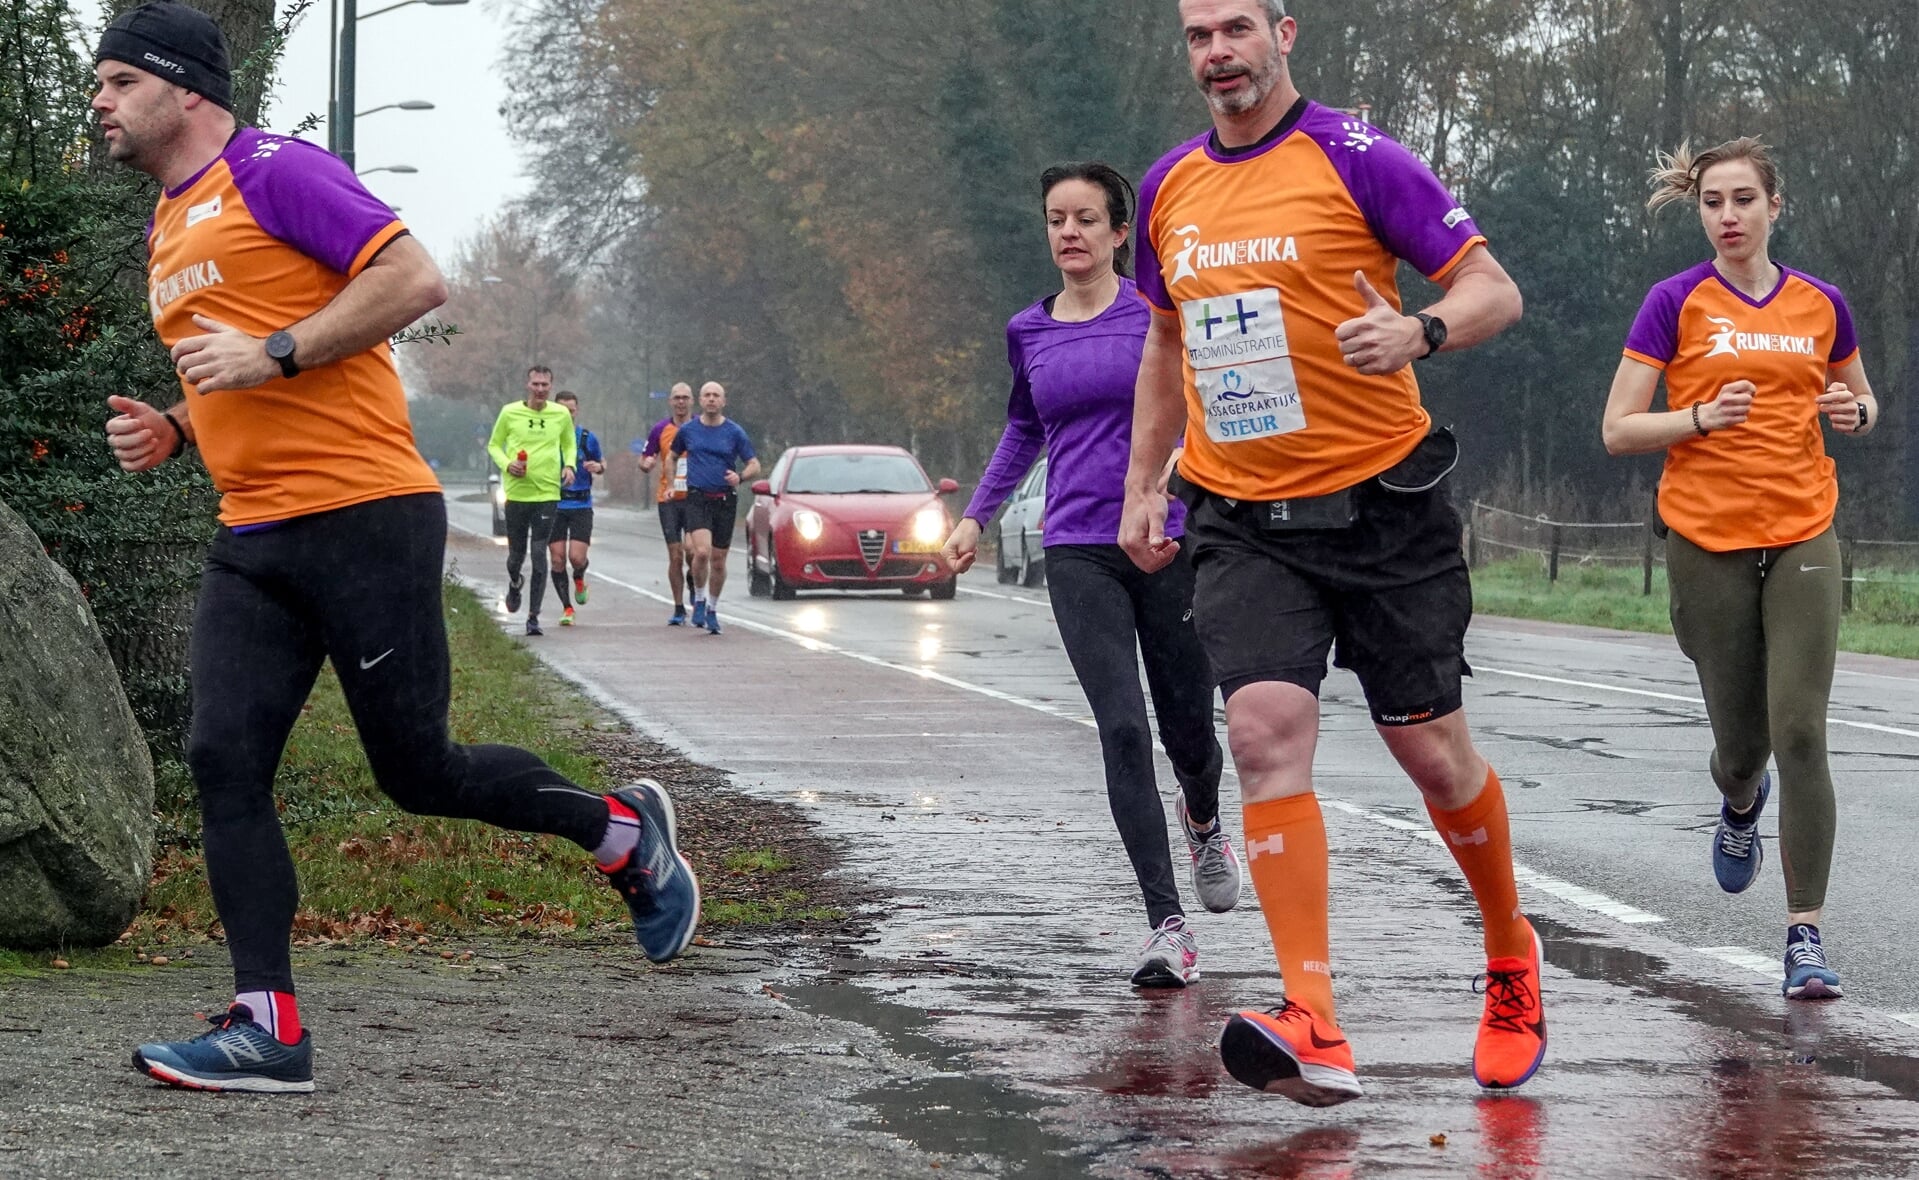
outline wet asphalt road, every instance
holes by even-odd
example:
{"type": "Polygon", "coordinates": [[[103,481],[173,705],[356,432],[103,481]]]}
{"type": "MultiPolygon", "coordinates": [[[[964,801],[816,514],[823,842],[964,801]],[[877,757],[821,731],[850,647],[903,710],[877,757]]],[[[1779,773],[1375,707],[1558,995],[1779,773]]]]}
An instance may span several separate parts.
{"type": "MultiPolygon", "coordinates": [[[[1251,888],[1234,914],[1196,916],[1205,981],[1181,994],[1141,995],[1125,983],[1145,922],[1105,806],[1096,739],[1043,596],[971,576],[953,603],[874,595],[752,600],[736,555],[719,638],[664,628],[664,560],[651,514],[602,508],[593,553],[595,596],[577,628],[535,640],[556,665],[695,758],[730,769],[742,786],[804,803],[854,850],[850,864],[898,892],[904,907],[867,949],[860,984],[794,989],[797,1006],[872,1026],[895,1048],[943,1070],[914,1088],[867,1095],[873,1124],[933,1151],[971,1153],[984,1169],[1022,1175],[1919,1176],[1919,1040],[1919,990],[1919,921],[1908,899],[1919,823],[1906,801],[1906,765],[1919,755],[1919,667],[1844,656],[1831,715],[1842,830],[1825,931],[1851,997],[1842,1004],[1787,1010],[1777,986],[1784,899],[1773,848],[1762,884],[1738,899],[1713,889],[1705,850],[1716,801],[1703,772],[1708,739],[1690,667],[1666,639],[1486,620],[1473,629],[1468,708],[1478,740],[1509,786],[1524,901],[1547,939],[1551,1047],[1544,1070],[1516,1096],[1482,1097],[1466,1069],[1478,1004],[1467,984],[1480,965],[1475,910],[1413,796],[1373,734],[1352,679],[1337,671],[1328,682],[1318,776],[1334,850],[1334,952],[1343,1023],[1354,1044],[1367,1100],[1320,1113],[1241,1088],[1219,1068],[1213,1043],[1226,1012],[1278,1001],[1278,983],[1251,888]]],[[[465,576],[498,583],[500,550],[471,538],[452,548],[465,576]]],[[[484,534],[486,508],[454,496],[454,523],[484,534]]],[[[1230,776],[1225,814],[1238,826],[1230,776]]]]}

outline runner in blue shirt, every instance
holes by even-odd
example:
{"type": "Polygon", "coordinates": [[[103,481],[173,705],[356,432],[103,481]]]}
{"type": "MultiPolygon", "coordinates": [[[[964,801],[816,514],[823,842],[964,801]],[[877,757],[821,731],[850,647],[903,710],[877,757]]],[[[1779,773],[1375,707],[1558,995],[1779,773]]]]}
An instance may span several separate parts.
{"type": "Polygon", "coordinates": [[[725,581],[725,563],[735,524],[737,509],[737,488],[741,481],[757,476],[761,466],[745,430],[725,416],[726,396],[723,386],[709,380],[700,390],[701,415],[680,428],[673,437],[672,452],[687,458],[686,543],[692,558],[693,625],[706,627],[710,634],[720,634],[716,605],[725,581]]]}
{"type": "Polygon", "coordinates": [[[579,425],[579,400],[577,394],[563,390],[554,399],[574,416],[578,462],[572,479],[564,483],[549,543],[550,572],[553,584],[563,607],[561,626],[572,626],[575,620],[574,603],[585,605],[589,593],[584,581],[594,520],[592,494],[593,476],[605,472],[600,442],[593,432],[579,425]],[[569,559],[572,567],[572,584],[569,592],[567,573],[569,559]]]}

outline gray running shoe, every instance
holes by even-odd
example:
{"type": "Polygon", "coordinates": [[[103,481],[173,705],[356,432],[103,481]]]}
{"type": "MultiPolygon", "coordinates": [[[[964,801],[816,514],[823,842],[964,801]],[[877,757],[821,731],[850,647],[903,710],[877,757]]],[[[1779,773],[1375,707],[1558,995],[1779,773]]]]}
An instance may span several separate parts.
{"type": "Polygon", "coordinates": [[[1136,968],[1131,978],[1132,985],[1141,988],[1182,988],[1200,978],[1197,962],[1197,940],[1187,928],[1183,917],[1175,915],[1166,919],[1149,937],[1142,948],[1136,968]]]}
{"type": "Polygon", "coordinates": [[[1223,913],[1235,909],[1241,893],[1242,873],[1237,854],[1221,823],[1216,821],[1211,831],[1203,834],[1196,831],[1181,791],[1177,803],[1177,815],[1191,855],[1193,887],[1200,902],[1210,912],[1223,913]]]}

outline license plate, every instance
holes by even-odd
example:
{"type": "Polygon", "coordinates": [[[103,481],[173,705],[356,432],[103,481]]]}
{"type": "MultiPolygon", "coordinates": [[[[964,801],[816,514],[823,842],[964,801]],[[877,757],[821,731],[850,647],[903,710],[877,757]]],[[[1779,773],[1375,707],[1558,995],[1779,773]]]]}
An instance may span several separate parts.
{"type": "Polygon", "coordinates": [[[941,541],[923,542],[911,540],[903,540],[894,542],[893,552],[897,554],[928,553],[938,552],[942,546],[941,541]]]}

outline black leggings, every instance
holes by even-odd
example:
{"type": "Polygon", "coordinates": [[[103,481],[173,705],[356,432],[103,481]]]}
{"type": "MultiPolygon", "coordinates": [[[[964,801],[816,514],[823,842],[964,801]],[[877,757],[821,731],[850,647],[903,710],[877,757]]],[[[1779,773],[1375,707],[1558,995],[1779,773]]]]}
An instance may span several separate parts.
{"type": "Polygon", "coordinates": [[[547,546],[559,513],[558,502],[524,502],[508,501],[505,506],[505,518],[508,540],[507,568],[510,582],[518,583],[530,547],[533,551],[535,562],[534,577],[528,591],[528,617],[538,616],[542,605],[545,581],[539,575],[540,554],[547,546]]]}
{"type": "Polygon", "coordinates": [[[1138,673],[1142,656],[1162,742],[1194,819],[1202,824],[1216,817],[1223,756],[1214,728],[1212,676],[1192,622],[1194,574],[1184,547],[1171,565],[1149,576],[1138,568],[1117,545],[1054,545],[1044,551],[1049,594],[1064,645],[1092,709],[1100,735],[1110,809],[1143,893],[1151,926],[1183,912],[1173,871],[1165,813],[1154,770],[1152,739],[1138,673]]]}
{"type": "Polygon", "coordinates": [[[448,737],[450,666],[441,599],[447,512],[436,493],[394,497],[289,521],[264,531],[240,535],[220,529],[206,558],[191,642],[194,713],[187,757],[200,797],[208,881],[229,944],[238,991],[293,990],[288,941],[298,901],[297,879],[274,805],[273,780],[289,735],[325,659],[331,659],[377,783],[396,804],[415,814],[474,819],[515,830],[554,834],[593,850],[603,839],[608,811],[603,797],[582,790],[526,751],[501,745],[458,746],[448,737]]]}

